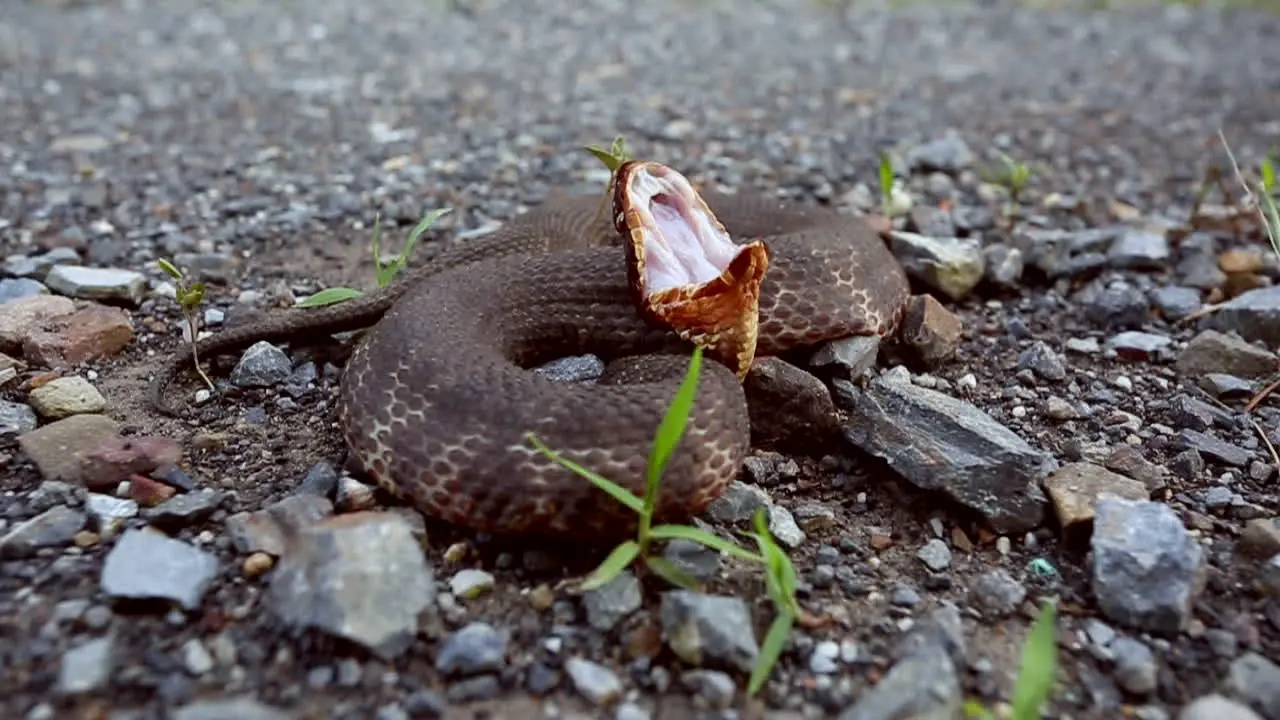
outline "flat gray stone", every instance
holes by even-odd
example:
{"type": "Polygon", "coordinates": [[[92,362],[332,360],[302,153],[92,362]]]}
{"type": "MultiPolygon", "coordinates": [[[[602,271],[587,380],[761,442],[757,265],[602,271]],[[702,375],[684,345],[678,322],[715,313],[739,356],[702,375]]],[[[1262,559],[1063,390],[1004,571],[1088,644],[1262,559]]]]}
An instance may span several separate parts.
{"type": "Polygon", "coordinates": [[[74,298],[90,300],[123,300],[135,305],[139,304],[144,296],[147,288],[146,276],[136,271],[123,269],[87,267],[75,265],[59,264],[50,269],[44,280],[45,284],[54,292],[74,298]]]}
{"type": "Polygon", "coordinates": [[[34,556],[40,549],[63,547],[69,545],[77,533],[85,527],[86,516],[82,511],[62,505],[51,508],[36,516],[19,524],[7,533],[0,537],[0,558],[18,558],[34,556]]]}
{"type": "Polygon", "coordinates": [[[198,700],[175,710],[172,716],[172,720],[293,720],[293,715],[284,711],[262,703],[249,696],[236,697],[208,700],[198,700]]]}
{"type": "Polygon", "coordinates": [[[1262,341],[1266,347],[1280,347],[1280,284],[1247,291],[1230,300],[1201,321],[1201,327],[1236,333],[1246,341],[1262,341]]]}
{"type": "Polygon", "coordinates": [[[57,678],[57,692],[66,695],[83,694],[102,689],[108,683],[113,667],[114,641],[110,635],[85,642],[67,651],[62,657],[57,678]]]}
{"type": "Polygon", "coordinates": [[[998,533],[1024,532],[1041,524],[1047,500],[1038,485],[1041,479],[1057,466],[1051,454],[1034,448],[977,407],[937,391],[919,387],[906,380],[893,378],[896,373],[892,371],[872,381],[865,390],[838,379],[834,381],[835,398],[849,413],[844,432],[846,439],[859,449],[886,460],[907,481],[925,490],[943,492],[962,504],[981,513],[998,533]]]}
{"type": "Polygon", "coordinates": [[[268,602],[275,613],[286,622],[297,627],[312,627],[359,643],[383,659],[396,658],[408,648],[417,634],[420,614],[435,603],[437,588],[434,575],[408,521],[398,514],[387,512],[358,512],[339,516],[302,528],[274,571],[268,593],[268,602]]]}
{"type": "Polygon", "coordinates": [[[161,599],[178,603],[189,612],[199,608],[205,594],[219,572],[219,561],[215,556],[177,539],[171,538],[151,529],[132,529],[123,534],[108,554],[101,573],[100,584],[104,593],[115,598],[145,600],[161,599]]]}

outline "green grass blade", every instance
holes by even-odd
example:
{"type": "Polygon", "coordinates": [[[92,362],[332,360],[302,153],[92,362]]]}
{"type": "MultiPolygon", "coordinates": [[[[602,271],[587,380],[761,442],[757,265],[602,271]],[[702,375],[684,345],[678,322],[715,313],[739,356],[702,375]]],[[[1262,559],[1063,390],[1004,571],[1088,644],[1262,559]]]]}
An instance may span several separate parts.
{"type": "Polygon", "coordinates": [[[763,562],[763,557],[753,553],[730,541],[695,527],[683,525],[666,524],[653,527],[650,531],[650,538],[659,540],[683,539],[698,543],[727,554],[747,560],[757,562],[763,562]]]}
{"type": "Polygon", "coordinates": [[[794,617],[791,613],[783,612],[777,616],[771,625],[762,644],[756,663],[750,676],[747,691],[749,696],[754,696],[761,688],[779,659],[784,648],[794,622],[794,617]]]}
{"type": "Polygon", "coordinates": [[[1015,718],[1040,718],[1040,707],[1047,701],[1055,684],[1057,669],[1057,648],[1056,605],[1046,600],[1022,651],[1020,672],[1014,686],[1011,704],[1015,718]]]}
{"type": "Polygon", "coordinates": [[[666,559],[658,556],[646,556],[645,561],[646,565],[656,574],[662,577],[670,584],[689,590],[696,591],[698,587],[698,580],[666,559]]]}
{"type": "Polygon", "coordinates": [[[702,357],[702,347],[695,347],[685,376],[657,431],[650,456],[647,479],[648,499],[652,501],[665,468],[686,426],[696,394],[700,373],[702,357]]]}
{"type": "Polygon", "coordinates": [[[1276,162],[1269,153],[1263,160],[1261,164],[1261,168],[1262,186],[1265,194],[1270,195],[1275,194],[1277,190],[1277,177],[1276,162]]]}
{"type": "Polygon", "coordinates": [[[592,590],[607,584],[634,561],[639,554],[640,546],[633,540],[628,540],[618,545],[580,586],[582,590],[592,590]]]}
{"type": "Polygon", "coordinates": [[[625,488],[573,461],[567,459],[549,448],[530,432],[525,435],[537,449],[549,458],[592,482],[597,487],[610,495],[616,500],[642,515],[646,514],[643,500],[625,488]]]}
{"type": "Polygon", "coordinates": [[[317,307],[331,305],[352,299],[363,294],[358,290],[347,287],[335,287],[322,290],[295,303],[297,307],[317,307]]]}
{"type": "Polygon", "coordinates": [[[964,716],[972,720],[996,720],[996,716],[989,711],[976,700],[967,700],[963,707],[964,716]]]}

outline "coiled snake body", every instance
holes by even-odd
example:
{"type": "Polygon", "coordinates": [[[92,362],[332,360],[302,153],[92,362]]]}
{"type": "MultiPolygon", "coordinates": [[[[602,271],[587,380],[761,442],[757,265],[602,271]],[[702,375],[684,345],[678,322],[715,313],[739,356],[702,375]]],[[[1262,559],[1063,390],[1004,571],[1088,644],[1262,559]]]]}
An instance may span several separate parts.
{"type": "MultiPolygon", "coordinates": [[[[200,342],[201,358],[242,349],[260,340],[301,340],[375,324],[355,348],[342,376],[338,420],[351,453],[373,480],[430,516],[495,534],[548,534],[584,538],[633,533],[635,514],[578,476],[539,454],[526,438],[529,431],[560,454],[642,495],[652,438],[686,371],[690,345],[650,307],[638,311],[638,298],[706,286],[739,282],[725,267],[736,252],[744,265],[747,253],[714,233],[721,227],[735,238],[762,239],[768,264],[758,287],[758,327],[752,307],[724,314],[748,329],[747,356],[772,355],[832,338],[894,332],[910,291],[903,270],[874,232],[859,220],[828,209],[739,194],[696,194],[681,176],[659,164],[631,163],[618,173],[612,218],[599,223],[599,196],[550,201],[489,234],[455,247],[383,291],[325,308],[286,310],[255,325],[227,329],[200,342]],[[584,385],[553,380],[524,368],[558,357],[585,353],[609,360],[641,355],[613,380],[584,385]]],[[[736,475],[749,446],[750,430],[740,367],[706,361],[685,435],[668,463],[654,522],[685,519],[707,507],[736,475]]],[[[160,398],[166,383],[190,364],[190,354],[182,351],[152,382],[152,400],[158,409],[172,413],[160,398]]],[[[729,286],[726,296],[754,299],[751,292],[729,286]]],[[[681,333],[696,340],[708,335],[694,331],[681,333]]],[[[714,314],[694,300],[693,311],[714,314]]]]}

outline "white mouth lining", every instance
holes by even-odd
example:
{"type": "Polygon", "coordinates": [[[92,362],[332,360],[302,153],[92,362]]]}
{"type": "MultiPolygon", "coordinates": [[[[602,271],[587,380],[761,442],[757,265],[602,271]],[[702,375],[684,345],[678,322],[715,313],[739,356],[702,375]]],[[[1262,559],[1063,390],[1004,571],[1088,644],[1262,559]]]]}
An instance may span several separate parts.
{"type": "Polygon", "coordinates": [[[680,174],[670,170],[658,176],[644,167],[633,172],[628,191],[644,226],[646,291],[651,294],[676,287],[703,284],[719,277],[741,250],[704,209],[698,206],[696,193],[690,183],[680,174]]]}

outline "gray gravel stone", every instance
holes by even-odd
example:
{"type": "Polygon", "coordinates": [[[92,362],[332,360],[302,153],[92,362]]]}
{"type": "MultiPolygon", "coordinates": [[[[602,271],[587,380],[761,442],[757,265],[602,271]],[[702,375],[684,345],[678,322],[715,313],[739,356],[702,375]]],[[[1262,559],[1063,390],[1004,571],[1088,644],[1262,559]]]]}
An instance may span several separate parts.
{"type": "Polygon", "coordinates": [[[0,303],[15,299],[50,293],[48,287],[36,280],[28,278],[5,278],[0,280],[0,303]]]}
{"type": "Polygon", "coordinates": [[[467,599],[474,598],[491,590],[496,581],[493,575],[483,570],[471,568],[467,568],[455,573],[449,580],[450,591],[455,597],[467,599]]]}
{"type": "Polygon", "coordinates": [[[583,383],[599,379],[605,371],[605,363],[598,357],[594,355],[582,355],[561,358],[554,360],[535,369],[537,373],[547,378],[561,382],[576,382],[583,383]]]}
{"type": "Polygon", "coordinates": [[[1214,458],[1226,464],[1238,467],[1243,467],[1247,466],[1252,456],[1250,452],[1207,433],[1188,429],[1184,429],[1178,433],[1178,440],[1184,448],[1195,450],[1201,454],[1214,458]]]}
{"type": "Polygon", "coordinates": [[[100,578],[102,591],[115,598],[140,599],[162,599],[178,603],[190,612],[198,609],[206,592],[219,572],[219,561],[215,556],[181,541],[148,529],[133,529],[124,533],[107,555],[100,578]]]}
{"type": "Polygon", "coordinates": [[[1154,270],[1164,269],[1171,256],[1171,249],[1166,233],[1134,228],[1122,233],[1113,243],[1108,252],[1109,260],[1114,267],[1125,269],[1154,270]]]}
{"type": "Polygon", "coordinates": [[[1234,696],[1242,700],[1266,718],[1280,717],[1280,667],[1262,655],[1252,651],[1246,653],[1231,663],[1225,684],[1234,696]]]}
{"type": "Polygon", "coordinates": [[[137,271],[109,268],[98,268],[69,265],[56,265],[50,269],[43,282],[54,292],[79,299],[126,301],[135,305],[141,302],[147,287],[146,277],[137,271]]]}
{"type": "Polygon", "coordinates": [[[906,154],[906,160],[912,170],[925,172],[938,171],[954,174],[969,168],[975,161],[975,155],[962,137],[955,133],[949,132],[910,149],[906,154]]]}
{"type": "Polygon", "coordinates": [[[1066,367],[1062,358],[1045,343],[1041,341],[1037,341],[1018,355],[1018,369],[1031,369],[1041,378],[1052,381],[1060,381],[1066,378],[1066,367]]]}
{"type": "Polygon", "coordinates": [[[272,574],[267,599],[277,616],[293,626],[312,627],[359,642],[384,660],[396,657],[409,647],[417,633],[420,614],[435,602],[437,590],[433,569],[429,565],[409,523],[397,513],[354,513],[327,520],[302,529],[272,574]]]}
{"type": "Polygon", "coordinates": [[[759,652],[749,609],[743,600],[737,597],[706,595],[685,590],[664,591],[661,599],[660,616],[667,644],[683,661],[696,666],[720,666],[750,673],[759,652]]]}
{"type": "Polygon", "coordinates": [[[259,341],[248,348],[232,371],[230,379],[233,384],[240,387],[269,387],[284,381],[292,372],[292,365],[287,355],[278,347],[267,341],[259,341]]]}
{"type": "Polygon", "coordinates": [[[1158,667],[1154,654],[1148,646],[1139,641],[1125,637],[1118,637],[1110,644],[1109,648],[1114,659],[1113,675],[1120,687],[1133,695],[1144,696],[1154,692],[1157,686],[1158,667]]]}
{"type": "Polygon", "coordinates": [[[952,554],[948,545],[942,539],[932,538],[917,552],[917,557],[931,570],[935,572],[943,571],[950,567],[952,559],[952,554]]]}
{"type": "Polygon", "coordinates": [[[99,535],[105,538],[113,537],[124,525],[129,519],[136,517],[139,513],[139,507],[137,502],[128,498],[120,498],[99,493],[87,493],[85,502],[86,508],[94,520],[94,524],[99,535]]]}
{"type": "Polygon", "coordinates": [[[609,631],[621,620],[641,607],[643,599],[640,582],[630,570],[624,570],[603,586],[585,591],[582,596],[582,600],[588,620],[592,627],[602,631],[609,631]]]}
{"type": "Polygon", "coordinates": [[[0,436],[7,435],[20,435],[35,429],[38,424],[38,419],[33,409],[26,404],[0,400],[0,436]]]}
{"type": "Polygon", "coordinates": [[[857,448],[887,460],[906,480],[924,489],[942,492],[982,514],[997,532],[1022,532],[1037,526],[1043,518],[1046,500],[1037,483],[1056,465],[1051,455],[1033,447],[975,406],[940,393],[894,378],[892,371],[872,381],[864,391],[843,380],[834,381],[835,397],[849,413],[844,436],[857,448]]]}
{"type": "Polygon", "coordinates": [[[216,699],[202,699],[176,709],[172,716],[173,720],[290,720],[291,714],[261,702],[251,696],[239,696],[216,699]]]}
{"type": "Polygon", "coordinates": [[[1112,496],[1104,496],[1098,500],[1092,544],[1092,582],[1097,602],[1105,614],[1116,622],[1151,632],[1176,633],[1185,628],[1191,617],[1192,606],[1204,583],[1204,554],[1198,543],[1187,531],[1172,509],[1159,502],[1125,500],[1112,496]]]}
{"type": "Polygon", "coordinates": [[[880,337],[876,335],[856,336],[834,340],[820,345],[810,358],[809,363],[812,367],[821,368],[833,366],[841,368],[844,372],[844,376],[850,379],[856,379],[875,366],[881,343],[880,337]]]}
{"type": "Polygon", "coordinates": [[[716,522],[726,524],[735,524],[749,521],[757,510],[768,506],[770,499],[769,494],[759,487],[738,481],[733,481],[726,488],[724,492],[709,505],[706,511],[707,515],[716,522]]]}
{"type": "Polygon", "coordinates": [[[602,665],[580,657],[572,657],[565,661],[565,668],[575,688],[581,695],[597,705],[605,705],[617,699],[622,694],[622,683],[614,672],[602,665]]]}
{"type": "Polygon", "coordinates": [[[1264,720],[1261,716],[1245,705],[1215,693],[1203,696],[1196,699],[1182,708],[1177,715],[1177,720],[1264,720]]]}
{"type": "Polygon", "coordinates": [[[681,676],[681,682],[686,688],[695,693],[707,703],[710,708],[722,710],[728,708],[732,704],[736,691],[736,685],[732,677],[726,673],[721,671],[700,669],[685,672],[681,676]]]}
{"type": "Polygon", "coordinates": [[[0,558],[18,558],[31,556],[43,548],[63,547],[71,543],[76,533],[83,529],[86,522],[86,515],[79,510],[64,506],[55,506],[37,516],[19,524],[0,538],[0,558]]]}
{"type": "Polygon", "coordinates": [[[982,280],[984,273],[984,258],[980,243],[971,238],[934,238],[912,233],[896,231],[890,235],[890,247],[908,273],[952,300],[958,300],[967,296],[982,280]]]}
{"type": "Polygon", "coordinates": [[[114,665],[114,640],[110,635],[82,643],[64,654],[60,663],[57,681],[57,691],[62,694],[81,694],[98,691],[108,684],[114,665]]]}
{"type": "Polygon", "coordinates": [[[1244,292],[1224,304],[1215,312],[1200,322],[1202,326],[1226,332],[1234,332],[1247,341],[1261,341],[1268,347],[1280,347],[1280,284],[1244,292]]]}
{"type": "Polygon", "coordinates": [[[436,656],[435,668],[446,676],[466,676],[499,671],[505,666],[509,639],[508,633],[483,622],[471,622],[445,639],[441,644],[436,656]]]}
{"type": "Polygon", "coordinates": [[[1175,366],[1179,373],[1190,376],[1195,376],[1210,373],[1223,373],[1245,378],[1256,378],[1265,377],[1276,371],[1279,362],[1276,355],[1244,340],[1237,336],[1209,329],[1202,331],[1191,340],[1178,356],[1175,366]]]}
{"type": "Polygon", "coordinates": [[[1201,298],[1200,291],[1195,288],[1179,286],[1162,286],[1153,290],[1150,294],[1151,301],[1159,312],[1170,322],[1179,321],[1197,311],[1201,306],[1201,298]]]}
{"type": "Polygon", "coordinates": [[[1027,589],[1003,569],[998,568],[984,573],[976,579],[970,593],[970,600],[981,611],[993,617],[1005,617],[1013,614],[1027,597],[1027,589]]]}
{"type": "Polygon", "coordinates": [[[900,659],[876,685],[863,693],[853,705],[847,708],[838,716],[839,720],[895,720],[899,718],[937,719],[958,717],[962,701],[961,687],[955,665],[947,651],[935,644],[929,643],[900,659]]]}

